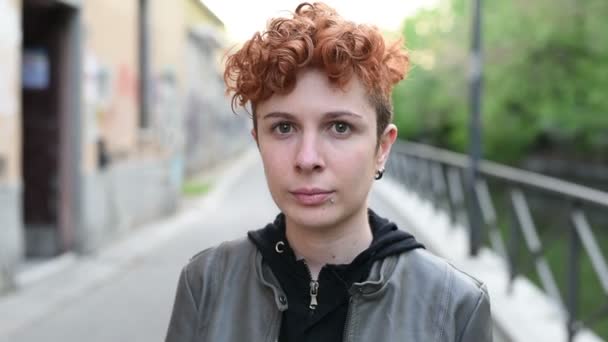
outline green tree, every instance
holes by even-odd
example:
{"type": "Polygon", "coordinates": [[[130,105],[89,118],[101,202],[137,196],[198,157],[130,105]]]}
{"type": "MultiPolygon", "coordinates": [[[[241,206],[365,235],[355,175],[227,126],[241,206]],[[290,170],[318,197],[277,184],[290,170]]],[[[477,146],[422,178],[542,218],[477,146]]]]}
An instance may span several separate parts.
{"type": "MultiPolygon", "coordinates": [[[[484,151],[487,158],[507,162],[515,162],[543,143],[553,148],[564,147],[572,155],[581,155],[588,159],[608,159],[608,97],[603,95],[608,86],[608,41],[604,36],[608,29],[608,2],[604,0],[539,0],[532,2],[521,0],[485,2],[483,28],[485,63],[483,108],[484,138],[484,151]]],[[[396,119],[402,138],[420,140],[461,151],[465,149],[468,139],[468,117],[469,113],[467,76],[470,34],[470,2],[462,0],[445,0],[438,9],[424,11],[404,23],[404,31],[414,64],[408,79],[397,87],[394,92],[396,119]]]]}

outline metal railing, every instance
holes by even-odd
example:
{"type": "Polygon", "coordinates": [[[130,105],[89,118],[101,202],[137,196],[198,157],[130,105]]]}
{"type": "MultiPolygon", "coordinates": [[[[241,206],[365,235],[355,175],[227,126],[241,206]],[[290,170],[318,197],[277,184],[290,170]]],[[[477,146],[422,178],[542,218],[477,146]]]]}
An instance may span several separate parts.
{"type": "Polygon", "coordinates": [[[459,223],[471,230],[476,228],[482,231],[469,232],[470,243],[474,245],[487,242],[495,252],[505,258],[508,264],[511,285],[517,275],[530,271],[521,266],[520,257],[526,251],[531,257],[541,286],[547,294],[555,300],[562,309],[567,321],[568,341],[572,341],[577,332],[584,326],[589,326],[608,316],[608,265],[588,219],[587,210],[601,211],[608,220],[608,193],[538,174],[483,160],[479,166],[479,178],[471,182],[472,187],[466,187],[465,175],[469,166],[469,156],[415,143],[399,142],[394,145],[391,160],[387,165],[389,174],[424,199],[430,201],[437,209],[446,211],[453,223],[459,223]],[[550,227],[551,240],[544,246],[528,200],[533,196],[547,196],[566,207],[558,213],[568,217],[564,221],[566,238],[560,240],[556,227],[550,227]],[[603,295],[598,301],[601,307],[582,318],[579,312],[581,281],[581,251],[585,252],[603,295]],[[564,275],[566,279],[562,285],[566,300],[562,296],[562,292],[546,256],[547,244],[567,243],[567,263],[564,275]],[[502,198],[508,208],[497,208],[495,203],[502,198]],[[507,216],[509,224],[499,219],[507,216]],[[503,234],[508,236],[508,245],[504,241],[503,234]],[[477,224],[470,224],[473,220],[478,220],[477,224]],[[464,189],[475,189],[468,192],[464,189]]]}

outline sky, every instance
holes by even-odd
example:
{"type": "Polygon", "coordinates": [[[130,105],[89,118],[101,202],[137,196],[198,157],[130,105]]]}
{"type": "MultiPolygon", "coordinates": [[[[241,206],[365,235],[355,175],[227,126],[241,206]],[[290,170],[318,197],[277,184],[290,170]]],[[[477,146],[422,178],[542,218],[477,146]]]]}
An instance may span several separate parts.
{"type": "MultiPolygon", "coordinates": [[[[243,0],[200,0],[223,21],[230,39],[236,42],[241,42],[251,37],[253,33],[264,28],[267,20],[272,17],[288,15],[288,11],[293,11],[302,0],[263,0],[259,1],[243,0]]],[[[357,22],[373,24],[384,30],[391,31],[399,30],[405,18],[414,14],[421,9],[436,6],[439,0],[374,0],[370,1],[342,0],[327,0],[323,2],[333,7],[344,17],[357,22]]]]}

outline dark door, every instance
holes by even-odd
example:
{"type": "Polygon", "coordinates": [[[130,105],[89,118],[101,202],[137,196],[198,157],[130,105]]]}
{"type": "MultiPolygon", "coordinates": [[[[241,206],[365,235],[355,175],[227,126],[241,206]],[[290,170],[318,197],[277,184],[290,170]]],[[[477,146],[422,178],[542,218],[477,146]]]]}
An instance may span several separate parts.
{"type": "Polygon", "coordinates": [[[69,108],[66,106],[69,87],[67,75],[71,67],[67,64],[66,47],[70,38],[67,24],[74,10],[55,1],[33,0],[24,0],[23,5],[22,27],[23,31],[22,71],[22,110],[23,148],[22,163],[24,190],[23,195],[23,208],[26,242],[26,255],[32,257],[51,257],[62,253],[71,247],[70,235],[61,216],[62,210],[66,205],[66,197],[63,193],[71,186],[66,180],[65,150],[62,146],[70,132],[66,131],[69,108]]]}

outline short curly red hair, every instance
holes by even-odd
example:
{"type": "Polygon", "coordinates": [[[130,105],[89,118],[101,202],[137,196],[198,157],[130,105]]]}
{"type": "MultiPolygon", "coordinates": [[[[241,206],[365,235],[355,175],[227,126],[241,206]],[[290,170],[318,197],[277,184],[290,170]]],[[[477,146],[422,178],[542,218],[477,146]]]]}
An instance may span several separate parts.
{"type": "Polygon", "coordinates": [[[383,36],[375,26],[358,24],[345,20],[332,8],[322,3],[301,3],[291,18],[274,18],[269,21],[265,32],[258,32],[237,51],[228,57],[224,74],[224,79],[227,86],[227,93],[232,93],[232,107],[244,106],[248,103],[252,104],[254,128],[257,128],[255,116],[255,105],[269,98],[274,94],[285,94],[291,92],[295,86],[297,72],[303,68],[311,67],[323,69],[331,82],[339,87],[344,87],[354,75],[363,83],[368,93],[370,102],[375,108],[377,113],[378,139],[392,119],[391,93],[393,86],[404,78],[409,64],[408,54],[403,50],[401,40],[387,45],[383,36]]]}

